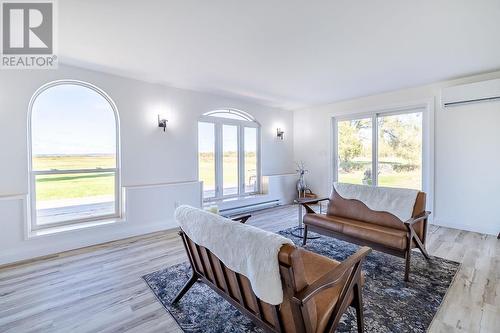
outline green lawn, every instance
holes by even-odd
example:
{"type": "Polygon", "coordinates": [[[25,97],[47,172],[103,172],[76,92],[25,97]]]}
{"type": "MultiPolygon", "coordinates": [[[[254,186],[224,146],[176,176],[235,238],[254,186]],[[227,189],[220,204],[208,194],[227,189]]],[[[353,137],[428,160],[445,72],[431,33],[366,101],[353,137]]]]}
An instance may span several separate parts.
{"type": "MultiPolygon", "coordinates": [[[[215,176],[214,157],[212,153],[199,153],[199,170],[200,178],[204,183],[204,189],[214,189],[215,185],[215,176]]],[[[223,157],[223,163],[224,177],[223,181],[225,187],[238,187],[238,170],[237,166],[238,160],[236,152],[231,152],[229,153],[225,153],[223,157]]],[[[256,157],[255,153],[247,153],[245,157],[245,168],[246,172],[245,179],[245,183],[249,183],[249,178],[256,176],[256,157]]]]}
{"type": "MultiPolygon", "coordinates": [[[[43,175],[37,176],[36,185],[37,201],[104,196],[113,196],[115,187],[115,180],[113,173],[92,173],[87,174],[43,175]]],[[[44,156],[35,158],[33,162],[34,170],[41,170],[64,169],[69,170],[95,168],[112,168],[115,164],[114,156],[44,156]]],[[[387,172],[379,175],[379,186],[420,188],[421,184],[420,170],[400,172],[387,172]]],[[[213,157],[209,154],[201,154],[199,158],[200,172],[200,179],[204,181],[205,189],[213,189],[215,184],[214,175],[213,157]]],[[[225,175],[224,182],[225,186],[237,186],[237,158],[236,153],[230,153],[225,155],[223,166],[225,170],[235,170],[225,175]]],[[[348,173],[340,173],[339,181],[362,184],[363,171],[352,171],[348,173]]],[[[245,170],[253,170],[246,173],[248,177],[255,175],[255,168],[256,158],[255,154],[247,154],[245,170]]]]}
{"type": "MultiPolygon", "coordinates": [[[[36,176],[36,192],[37,200],[41,201],[103,196],[113,196],[115,187],[115,178],[113,173],[87,173],[83,174],[45,175],[36,176]]],[[[113,168],[115,164],[114,156],[44,156],[34,158],[33,165],[35,170],[45,170],[62,169],[69,170],[95,168],[113,168]]]]}
{"type": "Polygon", "coordinates": [[[114,195],[114,174],[106,173],[99,173],[97,174],[70,174],[62,176],[63,175],[48,175],[38,176],[36,182],[36,190],[37,200],[54,200],[76,198],[112,195],[114,195]]]}
{"type": "Polygon", "coordinates": [[[33,160],[33,170],[49,170],[53,169],[66,170],[85,169],[106,168],[114,168],[116,164],[114,156],[106,155],[87,156],[79,155],[71,155],[67,156],[47,156],[35,157],[33,160]]]}
{"type": "MultiPolygon", "coordinates": [[[[414,170],[412,171],[407,171],[386,173],[382,173],[378,175],[378,184],[379,186],[404,188],[421,189],[421,170],[414,170]]],[[[362,184],[363,175],[363,171],[352,171],[348,173],[339,173],[339,181],[341,182],[357,184],[362,184]]]]}

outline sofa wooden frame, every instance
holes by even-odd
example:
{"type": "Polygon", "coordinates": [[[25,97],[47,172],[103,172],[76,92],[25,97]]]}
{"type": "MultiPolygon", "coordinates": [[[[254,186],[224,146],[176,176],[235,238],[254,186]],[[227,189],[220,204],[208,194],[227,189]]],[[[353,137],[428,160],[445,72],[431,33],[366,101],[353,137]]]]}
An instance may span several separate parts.
{"type": "MultiPolygon", "coordinates": [[[[320,292],[328,288],[334,287],[340,283],[344,284],[337,302],[329,318],[324,332],[334,332],[337,327],[342,316],[349,305],[356,309],[358,332],[364,332],[363,302],[362,298],[361,265],[363,260],[372,250],[367,247],[363,247],[332,270],[322,276],[299,292],[295,292],[294,267],[280,262],[279,268],[282,281],[284,296],[289,298],[295,326],[295,332],[302,333],[313,333],[313,328],[305,304],[320,292]]],[[[279,305],[273,306],[262,301],[252,292],[252,307],[243,296],[243,291],[241,282],[242,276],[226,267],[215,255],[211,255],[209,250],[195,243],[181,230],[180,234],[192,268],[192,276],[173,300],[172,304],[177,303],[193,285],[196,281],[200,281],[204,283],[247,316],[258,326],[269,332],[284,332],[284,324],[279,312],[279,305]],[[264,306],[272,306],[273,321],[265,320],[262,310],[264,306]],[[229,286],[229,274],[237,282],[237,291],[234,295],[229,286]],[[218,282],[214,272],[216,268],[222,271],[222,283],[218,282]]]]}
{"type": "MultiPolygon", "coordinates": [[[[365,240],[328,229],[315,226],[304,223],[304,227],[303,240],[302,244],[305,245],[307,241],[307,233],[310,231],[322,234],[362,246],[368,246],[376,250],[396,256],[400,257],[405,259],[405,265],[404,280],[408,283],[411,266],[411,253],[414,244],[416,248],[418,248],[427,260],[431,260],[425,246],[425,240],[427,232],[427,220],[431,212],[426,211],[421,214],[408,220],[403,222],[407,229],[407,245],[404,250],[400,250],[393,248],[374,242],[365,240]],[[424,220],[424,230],[422,240],[418,235],[413,227],[415,223],[419,222],[424,220]]],[[[326,197],[324,198],[307,200],[300,203],[305,209],[307,214],[318,214],[308,205],[332,200],[326,197]]]]}

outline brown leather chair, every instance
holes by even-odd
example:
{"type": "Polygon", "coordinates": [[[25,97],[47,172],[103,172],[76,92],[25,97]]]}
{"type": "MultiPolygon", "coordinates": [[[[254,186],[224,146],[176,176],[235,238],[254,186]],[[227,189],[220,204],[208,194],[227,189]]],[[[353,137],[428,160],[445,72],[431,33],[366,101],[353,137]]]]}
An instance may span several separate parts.
{"type": "Polygon", "coordinates": [[[177,303],[196,281],[201,281],[210,287],[253,321],[257,325],[270,332],[302,333],[325,332],[334,332],[342,315],[350,305],[356,309],[357,316],[358,332],[363,332],[363,316],[361,263],[371,249],[364,247],[346,260],[341,263],[303,249],[288,245],[283,246],[278,255],[280,272],[284,296],[283,303],[279,305],[272,305],[261,300],[253,293],[249,280],[244,276],[229,269],[212,253],[207,249],[195,243],[181,230],[180,235],[182,239],[194,274],[171,303],[177,303]]]}
{"type": "Polygon", "coordinates": [[[360,245],[364,245],[383,252],[405,258],[405,281],[409,280],[411,252],[412,248],[419,248],[425,257],[429,259],[425,246],[428,215],[431,213],[425,211],[426,201],[426,195],[423,191],[418,193],[412,214],[412,218],[407,221],[402,221],[394,215],[387,212],[372,210],[360,201],[353,199],[344,199],[333,189],[331,197],[322,199],[314,199],[309,202],[301,202],[306,210],[303,220],[305,228],[303,242],[305,246],[307,239],[307,232],[311,231],[326,235],[360,245]],[[309,205],[313,202],[324,201],[329,201],[326,215],[316,213],[309,205]]]}

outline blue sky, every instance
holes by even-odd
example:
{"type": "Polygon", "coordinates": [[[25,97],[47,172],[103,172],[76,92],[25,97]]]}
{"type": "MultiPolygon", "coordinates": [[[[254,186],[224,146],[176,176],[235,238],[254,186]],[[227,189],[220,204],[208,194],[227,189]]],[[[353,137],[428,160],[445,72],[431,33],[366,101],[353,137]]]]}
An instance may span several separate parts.
{"type": "Polygon", "coordinates": [[[116,132],[114,112],[108,102],[98,93],[88,88],[76,85],[60,85],[48,89],[41,93],[34,102],[32,117],[32,138],[34,155],[59,154],[110,154],[115,153],[116,132]]]}
{"type": "MultiPolygon", "coordinates": [[[[114,112],[108,102],[99,94],[91,89],[76,85],[59,85],[48,89],[41,93],[34,102],[32,117],[32,138],[34,155],[56,155],[93,154],[115,154],[116,133],[114,112]]],[[[207,123],[200,123],[199,130],[199,149],[203,152],[209,152],[213,150],[213,124],[207,123]]],[[[225,150],[237,151],[237,144],[236,127],[230,126],[224,126],[223,143],[225,150]]],[[[247,127],[245,131],[245,150],[256,151],[256,130],[247,127]]]]}

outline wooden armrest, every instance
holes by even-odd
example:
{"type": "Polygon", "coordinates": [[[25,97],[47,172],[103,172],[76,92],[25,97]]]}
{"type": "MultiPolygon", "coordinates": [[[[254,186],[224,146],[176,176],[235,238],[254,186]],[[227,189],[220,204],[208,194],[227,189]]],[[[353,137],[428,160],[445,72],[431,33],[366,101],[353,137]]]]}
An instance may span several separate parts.
{"type": "Polygon", "coordinates": [[[313,198],[306,200],[298,200],[296,201],[300,204],[306,204],[314,202],[317,202],[329,200],[331,199],[329,197],[325,197],[323,198],[313,198]]]}
{"type": "Polygon", "coordinates": [[[232,217],[231,220],[242,223],[242,224],[246,223],[246,221],[253,215],[248,214],[247,215],[243,215],[235,217],[232,217]]]}
{"type": "Polygon", "coordinates": [[[314,203],[329,200],[331,199],[327,197],[323,198],[321,198],[311,199],[297,202],[305,208],[307,213],[317,213],[307,204],[314,203]]]}
{"type": "Polygon", "coordinates": [[[426,211],[420,214],[415,217],[411,218],[408,220],[403,223],[407,225],[412,225],[416,223],[426,219],[430,216],[431,212],[430,211],[426,211]]]}
{"type": "Polygon", "coordinates": [[[336,267],[319,278],[303,290],[295,294],[291,301],[302,305],[305,303],[318,293],[323,290],[331,287],[338,283],[340,279],[342,279],[344,275],[358,263],[361,263],[364,258],[373,250],[368,247],[362,247],[354,254],[342,262],[336,267]]]}

